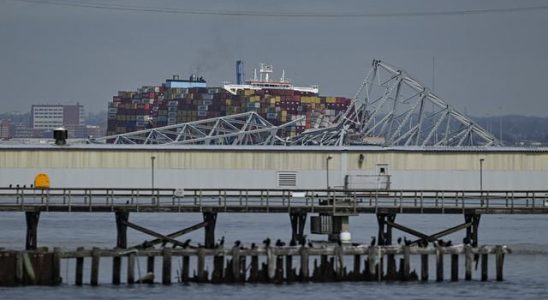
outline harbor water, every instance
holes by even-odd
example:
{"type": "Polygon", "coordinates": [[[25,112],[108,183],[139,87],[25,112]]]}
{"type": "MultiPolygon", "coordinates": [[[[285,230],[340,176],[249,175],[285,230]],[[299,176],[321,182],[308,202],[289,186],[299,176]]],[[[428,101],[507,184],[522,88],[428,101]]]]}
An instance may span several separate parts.
{"type": "MultiPolygon", "coordinates": [[[[26,287],[0,288],[0,298],[5,299],[25,299],[38,298],[42,300],[57,299],[156,299],[178,297],[188,299],[230,299],[234,298],[249,299],[307,299],[374,298],[381,297],[388,298],[421,299],[437,297],[448,299],[478,297],[505,299],[542,299],[548,292],[548,235],[544,232],[548,226],[548,218],[543,215],[483,215],[480,223],[479,238],[480,244],[507,244],[514,252],[505,258],[503,282],[494,282],[494,261],[490,260],[489,282],[479,282],[479,270],[473,272],[473,281],[446,282],[438,283],[431,279],[428,283],[414,282],[369,282],[269,284],[239,284],[235,285],[193,284],[184,285],[175,282],[170,286],[156,285],[111,286],[110,262],[102,262],[98,288],[87,285],[80,287],[74,286],[74,261],[63,261],[61,272],[63,283],[55,287],[26,287]]],[[[38,232],[38,246],[74,249],[81,246],[88,247],[112,248],[115,244],[116,236],[114,213],[51,213],[43,212],[40,217],[38,232]]],[[[241,240],[244,244],[259,243],[267,237],[288,241],[290,234],[289,217],[285,214],[220,214],[217,219],[216,238],[226,237],[226,246],[231,246],[235,240],[241,240]]],[[[129,220],[161,233],[170,233],[202,221],[201,214],[153,213],[132,213],[129,220]]],[[[1,212],[0,217],[0,248],[13,249],[23,249],[26,228],[24,214],[19,212],[1,212]]],[[[398,215],[396,222],[426,233],[434,233],[461,223],[465,220],[462,215],[398,215]]],[[[378,234],[375,215],[361,215],[350,218],[351,231],[353,242],[369,243],[372,236],[378,234]]],[[[147,240],[147,236],[128,229],[128,245],[137,244],[147,240]]],[[[199,230],[179,239],[191,238],[194,244],[203,243],[203,230],[199,230]]],[[[464,232],[458,232],[446,238],[457,244],[461,242],[464,232]]],[[[137,274],[144,271],[145,263],[137,263],[137,274]]],[[[324,239],[323,236],[307,234],[309,239],[324,239]]],[[[402,232],[394,230],[394,238],[406,236],[402,232]]],[[[84,282],[89,284],[89,271],[85,269],[84,282]]],[[[414,257],[412,267],[417,270],[418,257],[414,257]]],[[[173,280],[177,280],[175,267],[173,280]]],[[[450,271],[446,268],[446,279],[450,271]]]]}

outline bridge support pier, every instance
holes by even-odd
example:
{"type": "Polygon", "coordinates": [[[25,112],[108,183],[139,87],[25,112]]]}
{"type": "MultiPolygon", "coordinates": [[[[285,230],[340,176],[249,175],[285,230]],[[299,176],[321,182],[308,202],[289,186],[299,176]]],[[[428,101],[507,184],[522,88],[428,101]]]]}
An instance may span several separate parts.
{"type": "Polygon", "coordinates": [[[215,247],[215,230],[217,215],[217,213],[211,212],[203,212],[203,221],[207,223],[207,224],[204,229],[205,234],[204,237],[204,244],[205,248],[209,248],[210,249],[215,247]]]}
{"type": "Polygon", "coordinates": [[[480,214],[465,214],[465,222],[471,224],[471,226],[467,227],[466,230],[466,236],[464,240],[464,244],[469,244],[474,247],[478,247],[478,232],[479,224],[481,216],[480,214]]]}
{"type": "Polygon", "coordinates": [[[306,222],[307,214],[305,213],[290,213],[290,217],[292,232],[292,241],[296,242],[301,241],[304,237],[304,229],[306,222]]]}
{"type": "Polygon", "coordinates": [[[35,250],[37,247],[37,229],[40,215],[40,211],[26,211],[25,213],[27,229],[26,236],[26,250],[35,250]]]}
{"type": "MultiPolygon", "coordinates": [[[[115,211],[116,226],[117,232],[117,237],[116,248],[123,249],[127,249],[127,223],[129,220],[129,212],[127,211],[117,210],[119,211],[115,211]]],[[[112,262],[113,271],[112,276],[112,283],[115,285],[119,285],[121,281],[121,265],[122,265],[120,256],[114,256],[112,262]]]]}
{"type": "Polygon", "coordinates": [[[377,242],[379,246],[386,245],[391,245],[392,243],[392,228],[394,228],[390,225],[395,221],[396,215],[397,214],[377,214],[378,228],[378,235],[377,242]]]}
{"type": "Polygon", "coordinates": [[[127,248],[127,223],[129,220],[129,212],[125,211],[116,211],[115,214],[116,221],[117,235],[117,239],[116,248],[125,249],[127,248]]]}

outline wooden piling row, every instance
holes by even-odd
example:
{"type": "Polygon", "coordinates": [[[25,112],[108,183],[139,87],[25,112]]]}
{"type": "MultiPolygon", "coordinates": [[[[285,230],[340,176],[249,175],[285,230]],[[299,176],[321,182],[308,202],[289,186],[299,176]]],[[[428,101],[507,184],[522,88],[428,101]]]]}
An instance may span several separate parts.
{"type": "MultiPolygon", "coordinates": [[[[60,278],[60,259],[76,259],[75,272],[75,285],[83,285],[84,258],[90,258],[90,286],[99,285],[99,271],[101,258],[111,257],[113,262],[112,272],[112,284],[120,284],[122,258],[127,261],[127,284],[146,283],[154,283],[155,257],[162,257],[161,283],[167,285],[173,283],[172,272],[174,258],[180,257],[181,263],[177,270],[177,280],[183,283],[193,282],[208,283],[241,283],[245,282],[264,283],[304,282],[363,281],[411,281],[416,280],[429,281],[428,273],[430,256],[434,256],[436,265],[436,281],[444,281],[444,257],[450,256],[450,281],[459,281],[459,261],[463,262],[466,280],[472,280],[472,265],[475,257],[481,258],[480,279],[485,282],[488,278],[488,255],[494,255],[496,267],[495,279],[500,282],[503,278],[504,255],[510,250],[502,246],[484,246],[476,249],[469,245],[450,247],[421,248],[413,246],[334,246],[312,248],[304,246],[276,247],[256,247],[249,249],[242,247],[206,249],[202,248],[173,249],[169,248],[157,249],[151,248],[143,250],[103,249],[96,248],[90,249],[79,248],[74,251],[62,251],[56,248],[51,252],[53,265],[48,265],[51,270],[52,278],[60,278]],[[140,257],[146,257],[146,275],[140,279],[136,277],[136,260],[140,257]],[[411,258],[420,256],[420,278],[411,267],[411,258]],[[345,257],[352,259],[351,268],[345,267],[345,257]],[[207,266],[207,257],[212,257],[212,269],[207,266]],[[195,269],[190,263],[190,257],[196,257],[195,269]],[[191,268],[195,270],[190,278],[191,268]],[[310,269],[311,259],[313,264],[310,269]]],[[[11,257],[0,252],[0,261],[7,266],[13,261],[11,282],[23,282],[38,275],[29,276],[42,269],[31,266],[38,260],[29,259],[29,251],[14,252],[11,257]]],[[[0,276],[0,285],[8,280],[0,276]]]]}

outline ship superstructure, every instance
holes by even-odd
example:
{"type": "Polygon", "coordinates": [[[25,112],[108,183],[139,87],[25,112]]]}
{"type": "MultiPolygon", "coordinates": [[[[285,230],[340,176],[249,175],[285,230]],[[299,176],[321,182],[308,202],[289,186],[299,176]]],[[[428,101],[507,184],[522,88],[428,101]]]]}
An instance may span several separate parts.
{"type": "Polygon", "coordinates": [[[254,69],[254,78],[246,81],[245,84],[225,84],[223,88],[235,96],[240,90],[257,90],[268,89],[291,90],[304,93],[308,93],[317,95],[319,93],[319,89],[317,85],[313,85],[309,87],[304,87],[294,86],[290,80],[285,77],[285,70],[282,71],[282,75],[279,81],[272,80],[271,75],[273,72],[273,66],[269,64],[260,63],[259,74],[257,74],[257,69],[254,69]]]}

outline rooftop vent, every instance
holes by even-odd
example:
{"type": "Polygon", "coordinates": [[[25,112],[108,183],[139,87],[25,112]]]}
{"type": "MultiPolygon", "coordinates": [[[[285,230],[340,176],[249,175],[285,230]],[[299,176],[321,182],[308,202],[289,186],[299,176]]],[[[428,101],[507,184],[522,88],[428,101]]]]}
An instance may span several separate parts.
{"type": "Polygon", "coordinates": [[[55,144],[58,145],[66,145],[66,140],[68,137],[68,133],[66,129],[62,127],[61,127],[53,130],[53,137],[55,140],[55,144]]]}

